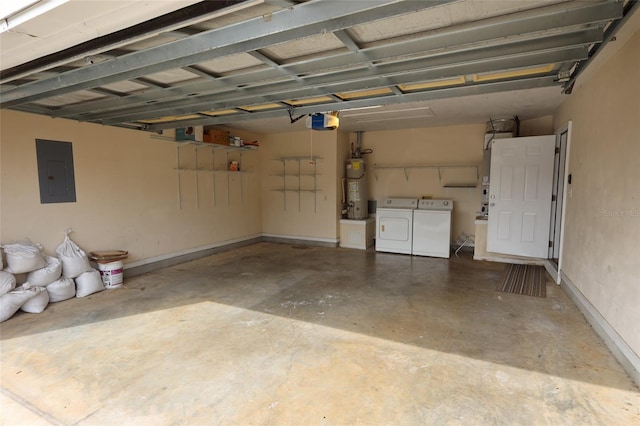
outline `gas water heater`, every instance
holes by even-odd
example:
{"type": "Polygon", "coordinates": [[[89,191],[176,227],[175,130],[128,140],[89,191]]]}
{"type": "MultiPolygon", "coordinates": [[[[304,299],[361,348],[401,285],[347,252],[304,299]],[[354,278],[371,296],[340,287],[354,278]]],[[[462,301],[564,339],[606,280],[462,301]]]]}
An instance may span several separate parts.
{"type": "Polygon", "coordinates": [[[366,164],[363,158],[352,158],[346,162],[347,203],[347,219],[362,220],[368,218],[368,202],[367,185],[366,164]]]}

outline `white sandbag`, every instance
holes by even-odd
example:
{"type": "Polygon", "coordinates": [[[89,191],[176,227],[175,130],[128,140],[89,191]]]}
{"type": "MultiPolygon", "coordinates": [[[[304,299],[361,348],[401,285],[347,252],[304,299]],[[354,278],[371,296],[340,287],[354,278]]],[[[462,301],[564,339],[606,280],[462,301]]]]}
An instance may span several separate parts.
{"type": "Polygon", "coordinates": [[[33,289],[26,289],[14,290],[0,296],[0,323],[10,318],[19,310],[22,305],[32,298],[37,295],[37,291],[33,289]]]}
{"type": "Polygon", "coordinates": [[[0,295],[3,295],[14,289],[16,286],[16,280],[13,274],[5,271],[0,271],[0,295]]]}
{"type": "Polygon", "coordinates": [[[60,260],[51,256],[45,256],[46,263],[45,267],[28,273],[27,280],[31,285],[44,287],[60,278],[62,270],[62,264],[60,260]]]}
{"type": "Polygon", "coordinates": [[[23,243],[8,244],[3,246],[6,257],[8,272],[15,274],[30,272],[44,267],[46,263],[43,255],[42,255],[40,246],[29,242],[21,242],[23,243]]]}
{"type": "Polygon", "coordinates": [[[49,298],[51,303],[63,301],[74,297],[76,292],[75,285],[73,279],[67,278],[60,278],[60,279],[46,286],[46,288],[49,294],[49,298]]]}
{"type": "Polygon", "coordinates": [[[76,278],[83,273],[92,270],[87,254],[68,237],[72,230],[69,227],[65,232],[65,240],[57,247],[56,252],[62,263],[62,276],[66,278],[76,278]]]}
{"type": "MultiPolygon", "coordinates": [[[[50,298],[47,290],[45,287],[36,286],[28,288],[36,294],[33,297],[25,302],[20,309],[25,312],[37,314],[43,312],[47,306],[50,298]]],[[[23,288],[28,286],[27,283],[23,288]]]]}
{"type": "Polygon", "coordinates": [[[84,273],[79,276],[75,279],[76,287],[76,297],[84,297],[97,292],[102,291],[105,289],[100,273],[98,270],[93,269],[93,270],[84,273]]]}

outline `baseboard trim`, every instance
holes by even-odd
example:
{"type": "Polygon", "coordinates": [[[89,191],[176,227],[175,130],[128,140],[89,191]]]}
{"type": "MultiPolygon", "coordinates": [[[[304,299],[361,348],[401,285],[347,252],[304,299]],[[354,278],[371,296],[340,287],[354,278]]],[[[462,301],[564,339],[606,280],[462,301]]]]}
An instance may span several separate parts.
{"type": "Polygon", "coordinates": [[[547,259],[545,263],[544,264],[546,270],[556,284],[560,285],[560,276],[556,266],[555,263],[548,259],[547,259]]]}
{"type": "Polygon", "coordinates": [[[605,344],[638,386],[640,386],[640,357],[627,344],[614,329],[564,273],[560,270],[561,281],[560,286],[576,305],[596,332],[603,340],[605,344]]]}
{"type": "Polygon", "coordinates": [[[511,264],[523,264],[540,265],[544,265],[545,259],[534,258],[526,259],[514,258],[504,257],[499,255],[485,254],[474,254],[473,259],[476,260],[488,261],[495,262],[511,264]]]}
{"type": "Polygon", "coordinates": [[[291,236],[287,235],[271,234],[263,234],[263,241],[290,244],[301,244],[324,247],[337,247],[340,239],[319,238],[311,237],[291,236]]]}
{"type": "Polygon", "coordinates": [[[290,244],[301,244],[325,247],[337,247],[339,239],[315,238],[270,234],[259,234],[231,240],[228,240],[213,244],[166,254],[133,262],[126,263],[124,266],[124,277],[132,277],[163,268],[194,260],[217,253],[253,244],[261,242],[272,242],[290,244]]]}
{"type": "Polygon", "coordinates": [[[149,272],[208,256],[213,254],[253,244],[263,241],[262,235],[254,235],[237,239],[228,240],[213,244],[171,253],[138,261],[131,262],[124,265],[124,274],[125,278],[140,275],[149,272]]]}

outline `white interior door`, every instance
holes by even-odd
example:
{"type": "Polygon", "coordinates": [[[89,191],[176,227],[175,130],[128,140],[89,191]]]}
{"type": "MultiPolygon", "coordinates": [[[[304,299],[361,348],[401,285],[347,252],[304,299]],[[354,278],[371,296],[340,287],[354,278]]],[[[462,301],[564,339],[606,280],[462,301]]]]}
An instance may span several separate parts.
{"type": "Polygon", "coordinates": [[[547,258],[549,250],[549,237],[555,149],[555,135],[546,136],[526,137],[494,140],[492,144],[487,246],[489,252],[539,258],[547,258]]]}

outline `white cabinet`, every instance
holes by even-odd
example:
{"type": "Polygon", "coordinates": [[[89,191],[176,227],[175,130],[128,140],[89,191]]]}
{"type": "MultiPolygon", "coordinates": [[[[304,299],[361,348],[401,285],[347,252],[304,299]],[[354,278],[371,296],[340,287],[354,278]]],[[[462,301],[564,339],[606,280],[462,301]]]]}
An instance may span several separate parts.
{"type": "Polygon", "coordinates": [[[340,219],[340,247],[365,250],[368,248],[373,246],[375,234],[375,218],[371,217],[367,219],[363,220],[340,219]]]}

